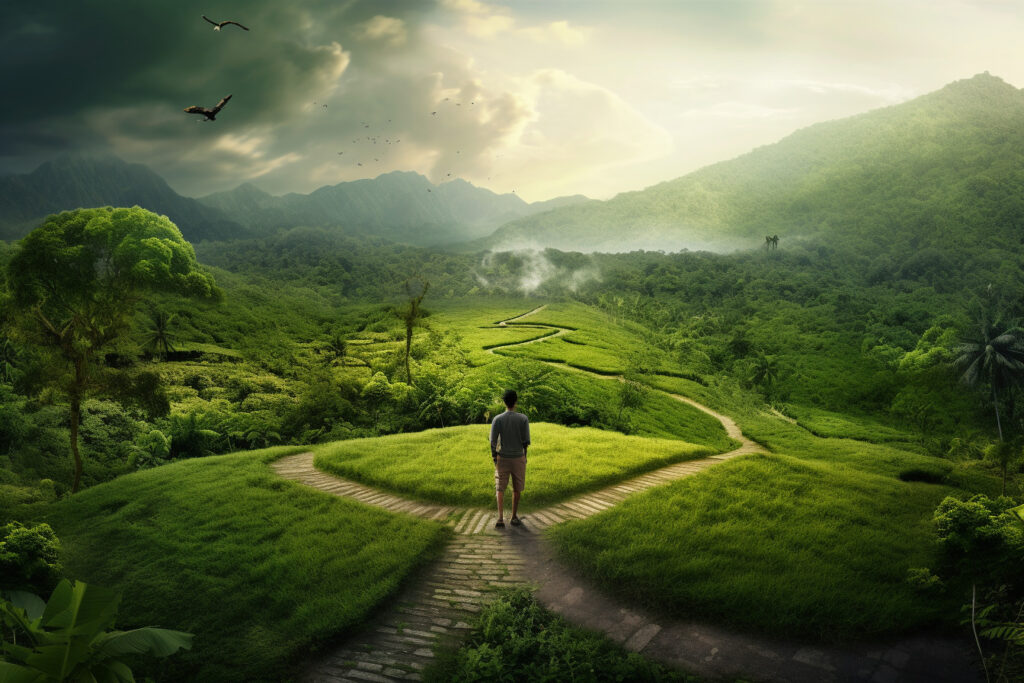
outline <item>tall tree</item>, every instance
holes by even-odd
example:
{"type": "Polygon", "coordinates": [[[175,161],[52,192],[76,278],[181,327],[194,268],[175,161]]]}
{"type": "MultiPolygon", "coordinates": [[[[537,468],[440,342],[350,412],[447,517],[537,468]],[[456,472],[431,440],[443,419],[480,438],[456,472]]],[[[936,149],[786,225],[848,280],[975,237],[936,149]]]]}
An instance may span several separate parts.
{"type": "Polygon", "coordinates": [[[1003,441],[999,407],[999,392],[1024,377],[1024,331],[1014,322],[1004,322],[999,315],[992,316],[983,311],[972,336],[965,338],[956,350],[955,368],[962,371],[961,379],[971,387],[986,383],[990,386],[999,439],[1003,441]]]}
{"type": "Polygon", "coordinates": [[[150,314],[150,327],[145,331],[144,342],[145,347],[153,351],[159,358],[164,359],[169,353],[174,351],[174,343],[175,335],[171,328],[175,318],[174,314],[154,308],[150,314]]]}
{"type": "Polygon", "coordinates": [[[26,236],[7,265],[12,331],[21,338],[52,354],[56,386],[67,395],[70,407],[70,445],[75,468],[72,492],[79,490],[83,466],[78,443],[82,401],[103,382],[97,367],[104,352],[129,335],[136,308],[148,292],[158,291],[192,297],[210,298],[220,296],[211,276],[199,269],[193,249],[170,220],[138,207],[126,208],[106,207],[71,211],[49,216],[44,223],[26,236]]]}
{"type": "Polygon", "coordinates": [[[403,286],[408,299],[406,304],[396,312],[405,324],[405,350],[404,359],[408,385],[413,385],[410,362],[412,337],[414,328],[419,325],[423,314],[421,304],[429,289],[429,282],[420,277],[413,277],[404,281],[403,286]]]}

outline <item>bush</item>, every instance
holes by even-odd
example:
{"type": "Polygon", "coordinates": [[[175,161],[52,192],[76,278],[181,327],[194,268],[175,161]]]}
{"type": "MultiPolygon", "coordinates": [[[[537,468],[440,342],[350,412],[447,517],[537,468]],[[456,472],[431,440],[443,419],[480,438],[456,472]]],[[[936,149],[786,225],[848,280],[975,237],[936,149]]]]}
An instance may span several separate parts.
{"type": "Polygon", "coordinates": [[[985,580],[994,584],[1019,582],[1020,565],[1024,560],[1024,528],[1009,510],[1016,503],[1007,497],[992,499],[979,493],[965,501],[950,497],[944,499],[933,514],[938,530],[938,539],[946,562],[955,573],[976,581],[985,580]]]}
{"type": "Polygon", "coordinates": [[[699,679],[646,660],[638,654],[625,651],[602,636],[571,626],[561,618],[544,609],[528,590],[520,588],[502,594],[482,612],[473,631],[459,649],[441,652],[437,663],[424,672],[424,681],[508,681],[529,680],[562,681],[695,681],[699,679]]]}
{"type": "Polygon", "coordinates": [[[47,523],[41,523],[28,528],[16,520],[0,528],[0,588],[7,590],[23,590],[33,592],[46,593],[54,587],[59,579],[62,569],[59,559],[60,545],[55,533],[47,523]]]}

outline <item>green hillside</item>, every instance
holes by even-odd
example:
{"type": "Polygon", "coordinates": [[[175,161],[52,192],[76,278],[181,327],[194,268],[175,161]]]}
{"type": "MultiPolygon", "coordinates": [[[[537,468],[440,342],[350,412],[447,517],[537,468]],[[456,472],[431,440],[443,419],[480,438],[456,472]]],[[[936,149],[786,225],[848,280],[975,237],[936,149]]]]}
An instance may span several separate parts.
{"type": "Polygon", "coordinates": [[[487,245],[519,236],[549,247],[589,251],[627,251],[639,248],[677,250],[681,248],[718,250],[761,246],[767,233],[788,239],[819,234],[871,248],[873,244],[914,248],[946,245],[964,239],[992,238],[1016,245],[1020,243],[1020,227],[1024,219],[1024,92],[987,73],[957,82],[909,102],[801,129],[779,142],[638,192],[623,193],[608,201],[565,208],[509,223],[487,245]]]}

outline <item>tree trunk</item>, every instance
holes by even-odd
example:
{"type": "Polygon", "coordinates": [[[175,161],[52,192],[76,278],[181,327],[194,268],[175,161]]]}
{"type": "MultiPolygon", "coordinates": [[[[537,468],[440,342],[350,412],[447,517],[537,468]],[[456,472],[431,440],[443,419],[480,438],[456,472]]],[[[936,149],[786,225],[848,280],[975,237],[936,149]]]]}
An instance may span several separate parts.
{"type": "Polygon", "coordinates": [[[79,450],[78,437],[80,418],[80,400],[76,392],[72,395],[71,402],[71,416],[70,439],[71,449],[74,461],[74,477],[72,489],[72,493],[76,493],[79,489],[82,472],[82,463],[79,450]]]}
{"type": "Polygon", "coordinates": [[[85,382],[85,373],[84,360],[79,358],[74,361],[75,371],[75,377],[70,399],[70,442],[74,463],[74,477],[72,489],[72,493],[78,492],[83,468],[78,441],[81,412],[81,396],[85,382]]]}
{"type": "Polygon", "coordinates": [[[410,362],[411,345],[412,335],[412,325],[407,323],[406,330],[405,364],[405,368],[407,373],[407,380],[408,384],[412,385],[410,362]]]}
{"type": "Polygon", "coordinates": [[[998,402],[995,385],[993,382],[993,400],[995,412],[997,423],[997,429],[1000,442],[1003,442],[1003,437],[1001,427],[1000,417],[999,413],[998,402]]]}

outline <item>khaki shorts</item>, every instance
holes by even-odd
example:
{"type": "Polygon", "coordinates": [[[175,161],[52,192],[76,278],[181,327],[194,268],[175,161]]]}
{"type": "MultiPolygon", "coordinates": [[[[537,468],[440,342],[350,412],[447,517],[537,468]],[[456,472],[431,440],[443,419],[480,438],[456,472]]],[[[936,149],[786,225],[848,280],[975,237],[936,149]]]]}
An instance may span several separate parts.
{"type": "Polygon", "coordinates": [[[526,455],[514,458],[507,458],[498,456],[495,465],[495,477],[496,491],[502,492],[506,490],[509,478],[511,476],[513,488],[514,492],[523,492],[525,485],[525,477],[527,456],[526,455]]]}

